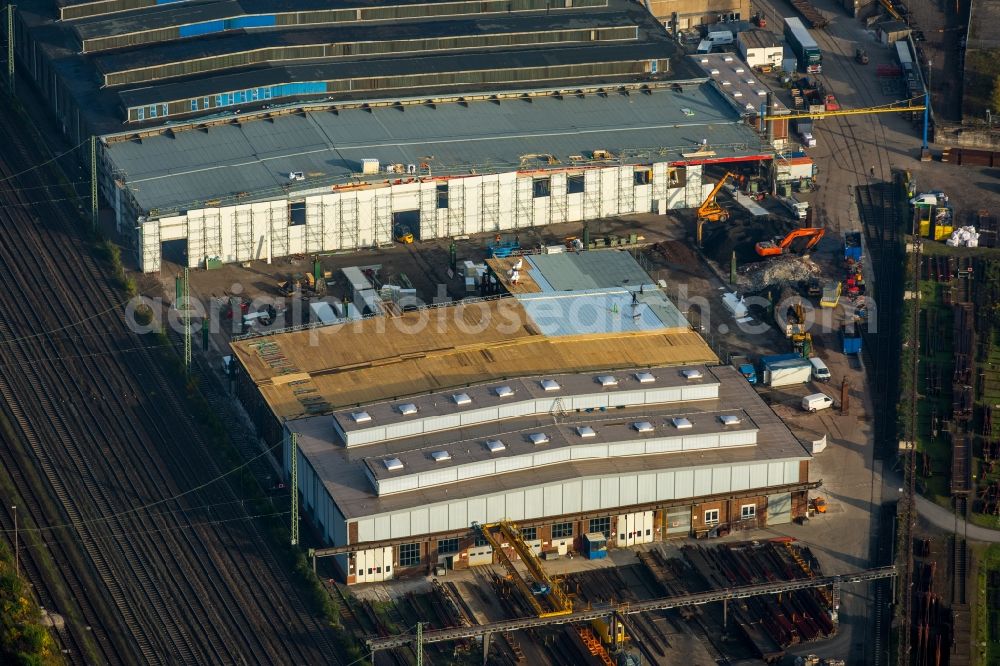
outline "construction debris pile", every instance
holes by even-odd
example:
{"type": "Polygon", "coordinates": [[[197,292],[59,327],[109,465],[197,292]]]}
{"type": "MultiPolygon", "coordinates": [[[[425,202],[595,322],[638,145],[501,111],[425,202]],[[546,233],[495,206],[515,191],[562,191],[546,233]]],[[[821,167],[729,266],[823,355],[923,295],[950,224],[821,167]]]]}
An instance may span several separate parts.
{"type": "Polygon", "coordinates": [[[737,280],[736,285],[739,290],[750,293],[763,291],[775,287],[806,282],[820,274],[820,268],[813,262],[798,256],[787,256],[775,258],[765,261],[746,264],[737,268],[737,280]]]}
{"type": "Polygon", "coordinates": [[[964,226],[953,230],[950,237],[945,241],[946,245],[953,247],[968,247],[973,248],[979,246],[979,234],[974,226],[964,226]]]}

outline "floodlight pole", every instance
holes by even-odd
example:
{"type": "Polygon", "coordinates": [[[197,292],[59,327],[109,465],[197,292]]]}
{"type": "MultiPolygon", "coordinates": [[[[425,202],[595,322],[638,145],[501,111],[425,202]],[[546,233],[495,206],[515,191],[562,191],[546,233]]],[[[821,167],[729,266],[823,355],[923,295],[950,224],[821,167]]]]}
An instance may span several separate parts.
{"type": "Polygon", "coordinates": [[[7,62],[8,84],[11,94],[13,94],[15,89],[14,56],[14,4],[8,4],[6,8],[7,50],[7,62]]]}
{"type": "Polygon", "coordinates": [[[297,464],[298,451],[297,440],[297,433],[293,432],[290,435],[290,487],[291,499],[290,518],[291,522],[290,529],[290,543],[294,546],[298,545],[299,537],[298,475],[297,464]]]}

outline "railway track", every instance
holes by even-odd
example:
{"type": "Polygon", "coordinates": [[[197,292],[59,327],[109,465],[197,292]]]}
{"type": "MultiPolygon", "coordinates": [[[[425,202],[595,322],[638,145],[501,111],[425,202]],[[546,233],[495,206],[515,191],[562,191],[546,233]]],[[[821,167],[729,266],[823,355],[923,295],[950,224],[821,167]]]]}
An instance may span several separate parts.
{"type": "MultiPolygon", "coordinates": [[[[857,185],[854,189],[855,203],[861,219],[871,271],[870,286],[880,306],[877,310],[877,332],[863,331],[863,356],[875,404],[897,405],[899,397],[899,374],[898,334],[901,318],[902,272],[901,222],[898,218],[897,191],[891,170],[886,129],[880,116],[852,116],[827,119],[822,126],[830,130],[825,136],[837,146],[834,157],[842,167],[854,173],[857,185]],[[871,145],[875,156],[864,154],[861,147],[871,145]],[[871,137],[858,135],[864,125],[871,131],[871,137]]],[[[887,663],[890,620],[888,609],[891,604],[889,583],[879,581],[871,584],[872,602],[854,612],[868,612],[871,620],[860,625],[865,649],[862,661],[878,665],[887,663]]],[[[842,103],[856,107],[869,107],[884,102],[884,93],[850,64],[853,58],[852,45],[821,31],[814,31],[813,35],[823,52],[849,64],[839,69],[844,81],[855,91],[854,95],[840,95],[842,103]]],[[[893,461],[897,454],[896,414],[894,410],[876,410],[874,429],[876,459],[893,461]]],[[[870,551],[873,561],[891,549],[886,545],[895,538],[884,521],[874,527],[870,551]]],[[[818,77],[830,91],[838,88],[825,74],[818,77]]],[[[876,497],[876,477],[872,475],[872,498],[876,497]]],[[[909,579],[903,588],[908,589],[909,579]]]]}
{"type": "Polygon", "coordinates": [[[0,118],[0,139],[7,148],[0,166],[0,277],[8,287],[0,294],[0,363],[7,369],[0,384],[3,410],[12,427],[4,436],[2,465],[21,490],[24,509],[41,530],[26,538],[47,546],[61,573],[61,581],[45,581],[35,568],[40,599],[70,619],[61,639],[73,655],[83,653],[85,643],[104,663],[336,663],[331,632],[305,606],[268,546],[262,526],[252,519],[227,482],[209,483],[221,473],[206,451],[207,443],[188,417],[186,405],[144,341],[126,328],[119,296],[71,228],[79,221],[66,201],[31,206],[20,187],[60,200],[63,193],[50,185],[58,176],[45,170],[30,170],[36,161],[24,140],[25,132],[8,118],[0,118]],[[75,607],[61,609],[46,585],[67,587],[75,607]]]}

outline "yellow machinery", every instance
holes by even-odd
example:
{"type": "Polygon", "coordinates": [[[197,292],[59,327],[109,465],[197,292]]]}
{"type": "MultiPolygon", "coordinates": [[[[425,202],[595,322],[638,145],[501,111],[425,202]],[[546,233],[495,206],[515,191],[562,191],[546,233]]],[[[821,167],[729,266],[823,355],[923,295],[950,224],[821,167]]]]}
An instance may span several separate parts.
{"type": "Polygon", "coordinates": [[[716,199],[719,192],[730,177],[736,177],[730,172],[726,172],[697,210],[697,242],[700,247],[702,243],[702,231],[704,223],[709,222],[725,222],[729,217],[729,213],[719,205],[716,199]]]}
{"type": "Polygon", "coordinates": [[[538,617],[549,617],[569,614],[573,612],[572,602],[563,589],[561,582],[550,578],[543,569],[540,560],[531,547],[524,540],[516,524],[507,521],[474,526],[491,546],[512,580],[532,606],[538,617]],[[514,549],[527,569],[532,581],[527,582],[503,549],[506,546],[514,549]]]}
{"type": "Polygon", "coordinates": [[[881,4],[886,10],[895,20],[905,22],[905,20],[899,12],[895,8],[891,0],[880,0],[881,4]]]}
{"type": "Polygon", "coordinates": [[[785,120],[808,119],[820,119],[828,117],[877,114],[886,113],[912,112],[923,111],[925,107],[922,103],[916,104],[916,100],[923,101],[923,96],[879,106],[850,109],[842,109],[828,111],[806,112],[796,112],[780,115],[765,115],[764,120],[770,122],[785,120]]]}
{"type": "Polygon", "coordinates": [[[405,244],[412,244],[414,241],[414,235],[406,225],[397,225],[394,229],[394,237],[396,241],[405,244]]]}
{"type": "Polygon", "coordinates": [[[794,351],[804,358],[809,358],[812,354],[812,348],[813,350],[811,333],[806,332],[792,334],[791,339],[794,351]]]}
{"type": "Polygon", "coordinates": [[[614,623],[617,640],[612,642],[611,630],[607,618],[596,618],[591,621],[591,626],[603,644],[607,645],[614,644],[620,646],[628,639],[623,625],[620,621],[614,623]]]}

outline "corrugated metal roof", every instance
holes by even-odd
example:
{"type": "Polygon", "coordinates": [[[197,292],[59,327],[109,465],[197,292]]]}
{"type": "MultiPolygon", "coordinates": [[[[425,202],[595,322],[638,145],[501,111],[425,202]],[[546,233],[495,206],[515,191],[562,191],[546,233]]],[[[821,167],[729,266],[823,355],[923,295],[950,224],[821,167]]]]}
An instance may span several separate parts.
{"type": "Polygon", "coordinates": [[[557,292],[522,294],[516,296],[535,326],[543,335],[554,336],[619,333],[673,329],[689,326],[687,321],[676,308],[658,289],[652,288],[643,294],[623,288],[607,288],[568,292],[557,292]]]}
{"type": "Polygon", "coordinates": [[[648,163],[655,160],[684,161],[682,154],[706,138],[719,158],[754,155],[767,151],[756,132],[741,121],[710,85],[704,84],[673,92],[666,87],[647,94],[638,93],[534,98],[531,102],[518,100],[406,107],[405,112],[394,108],[359,109],[278,116],[272,122],[256,121],[144,138],[142,142],[120,141],[105,146],[114,170],[122,174],[140,207],[146,211],[198,208],[206,201],[250,193],[243,201],[285,198],[289,172],[301,171],[312,175],[298,189],[303,190],[350,180],[364,158],[378,158],[382,164],[419,163],[431,154],[436,175],[516,170],[523,154],[549,153],[567,165],[571,157],[604,148],[618,154],[624,163],[648,163]]]}
{"type": "Polygon", "coordinates": [[[534,15],[489,15],[478,17],[408,23],[397,22],[323,27],[305,27],[292,30],[243,31],[220,34],[211,39],[184,40],[147,45],[140,49],[96,55],[93,60],[98,70],[107,73],[213,56],[240,53],[260,49],[279,47],[323,44],[336,45],[343,43],[425,39],[430,38],[563,30],[570,29],[622,26],[621,18],[610,13],[596,16],[589,13],[558,13],[544,16],[534,15]]]}
{"type": "Polygon", "coordinates": [[[537,255],[527,257],[528,262],[541,274],[550,290],[559,291],[567,291],[616,287],[626,287],[638,289],[643,284],[653,285],[653,281],[628,251],[609,251],[599,251],[537,255]]]}

